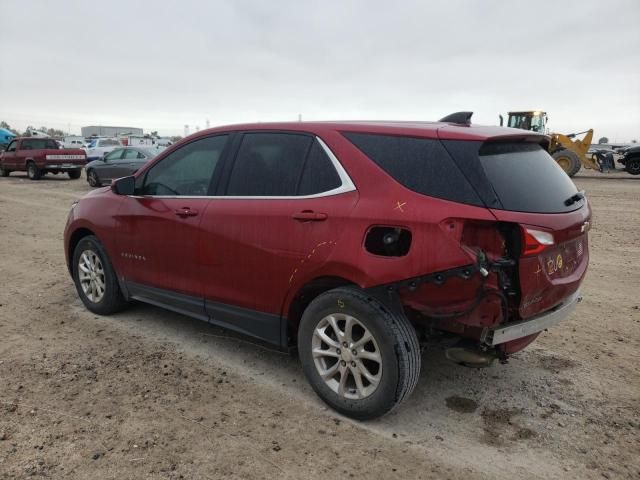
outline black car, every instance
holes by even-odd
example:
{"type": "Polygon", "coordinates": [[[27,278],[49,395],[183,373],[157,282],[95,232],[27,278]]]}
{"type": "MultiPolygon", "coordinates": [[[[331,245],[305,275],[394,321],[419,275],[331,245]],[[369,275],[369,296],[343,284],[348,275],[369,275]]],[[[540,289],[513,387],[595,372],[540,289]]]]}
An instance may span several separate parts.
{"type": "Polygon", "coordinates": [[[126,146],[128,147],[117,148],[107,154],[102,159],[90,161],[86,166],[87,182],[93,187],[100,187],[105,183],[109,183],[114,179],[130,175],[134,173],[142,166],[157,155],[164,149],[153,147],[148,147],[126,146]]]}
{"type": "Polygon", "coordinates": [[[625,170],[629,173],[633,175],[640,175],[640,145],[632,145],[618,150],[618,153],[623,155],[623,158],[619,161],[625,166],[625,170]]]}

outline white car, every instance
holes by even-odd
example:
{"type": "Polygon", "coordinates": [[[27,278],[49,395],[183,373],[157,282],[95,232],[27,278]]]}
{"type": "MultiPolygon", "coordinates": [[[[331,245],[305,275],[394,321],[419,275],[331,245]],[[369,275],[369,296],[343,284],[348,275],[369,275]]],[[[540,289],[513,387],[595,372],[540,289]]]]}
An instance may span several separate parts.
{"type": "Polygon", "coordinates": [[[84,138],[79,136],[77,137],[64,137],[61,142],[64,148],[85,148],[87,145],[84,138]]]}
{"type": "Polygon", "coordinates": [[[109,153],[115,149],[123,146],[119,140],[115,138],[93,138],[86,149],[87,157],[87,161],[90,161],[98,159],[102,159],[105,155],[109,153]]]}

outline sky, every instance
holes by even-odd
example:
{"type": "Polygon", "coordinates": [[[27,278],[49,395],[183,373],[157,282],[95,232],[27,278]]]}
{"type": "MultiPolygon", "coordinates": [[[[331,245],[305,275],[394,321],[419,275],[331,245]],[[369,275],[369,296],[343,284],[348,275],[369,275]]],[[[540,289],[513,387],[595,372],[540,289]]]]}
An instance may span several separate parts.
{"type": "Polygon", "coordinates": [[[474,111],[473,123],[498,124],[498,115],[513,110],[541,109],[548,112],[551,130],[565,134],[595,128],[595,138],[603,136],[620,143],[640,138],[640,0],[432,1],[273,0],[195,1],[67,1],[1,0],[0,44],[4,59],[0,72],[0,119],[19,129],[45,126],[78,133],[83,125],[135,126],[164,135],[182,135],[186,123],[191,129],[243,122],[307,120],[436,120],[453,111],[474,111]]]}

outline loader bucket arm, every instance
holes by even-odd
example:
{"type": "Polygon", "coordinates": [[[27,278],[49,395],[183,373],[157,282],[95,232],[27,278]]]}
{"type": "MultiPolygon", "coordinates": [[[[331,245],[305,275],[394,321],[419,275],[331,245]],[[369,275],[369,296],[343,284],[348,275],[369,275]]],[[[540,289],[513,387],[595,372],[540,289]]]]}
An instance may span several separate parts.
{"type": "MultiPolygon", "coordinates": [[[[592,141],[594,132],[592,128],[582,133],[586,133],[582,139],[572,138],[570,136],[561,134],[553,133],[551,136],[550,152],[563,148],[573,151],[578,155],[582,164],[585,168],[599,170],[599,165],[592,157],[587,155],[590,146],[592,141]]],[[[580,135],[578,134],[573,134],[572,137],[575,135],[580,135]]]]}

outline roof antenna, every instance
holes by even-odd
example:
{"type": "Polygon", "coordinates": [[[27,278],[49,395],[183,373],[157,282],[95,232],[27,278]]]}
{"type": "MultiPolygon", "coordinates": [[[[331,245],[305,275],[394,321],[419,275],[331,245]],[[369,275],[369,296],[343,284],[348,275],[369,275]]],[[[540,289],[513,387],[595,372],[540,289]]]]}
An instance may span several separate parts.
{"type": "Polygon", "coordinates": [[[446,116],[439,120],[440,122],[467,125],[471,125],[471,118],[474,112],[456,112],[446,116]]]}

